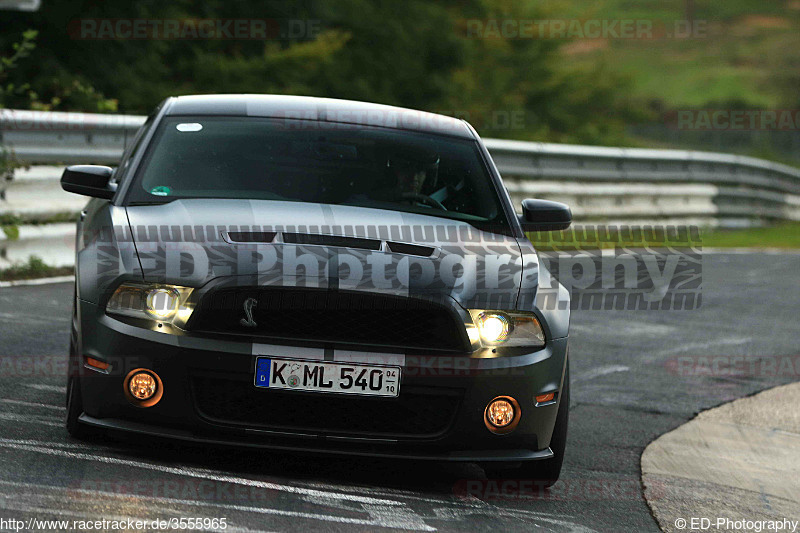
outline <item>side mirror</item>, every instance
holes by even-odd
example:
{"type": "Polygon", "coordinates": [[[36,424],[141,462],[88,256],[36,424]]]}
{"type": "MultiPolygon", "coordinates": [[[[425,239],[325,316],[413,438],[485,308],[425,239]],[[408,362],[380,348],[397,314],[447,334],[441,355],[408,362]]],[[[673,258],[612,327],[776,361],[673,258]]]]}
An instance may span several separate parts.
{"type": "Polygon", "coordinates": [[[523,213],[519,218],[520,224],[525,232],[563,230],[568,228],[572,221],[572,214],[568,205],[553,201],[534,199],[526,199],[522,201],[522,209],[523,213]]]}
{"type": "Polygon", "coordinates": [[[110,186],[109,182],[113,169],[107,166],[87,165],[74,165],[66,168],[63,173],[61,179],[61,185],[63,190],[74,193],[97,198],[110,199],[115,195],[116,187],[110,186]]]}

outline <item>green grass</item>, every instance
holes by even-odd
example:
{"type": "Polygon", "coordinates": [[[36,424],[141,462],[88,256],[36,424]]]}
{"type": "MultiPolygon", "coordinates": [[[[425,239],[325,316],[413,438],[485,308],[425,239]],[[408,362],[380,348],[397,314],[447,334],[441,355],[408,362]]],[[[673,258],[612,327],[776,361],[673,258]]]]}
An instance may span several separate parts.
{"type": "Polygon", "coordinates": [[[4,213],[0,214],[0,226],[40,225],[71,222],[76,222],[79,215],[77,212],[64,211],[42,216],[32,215],[21,215],[14,213],[4,213]]]}
{"type": "Polygon", "coordinates": [[[26,263],[21,263],[4,269],[0,269],[0,281],[11,281],[27,279],[33,279],[57,276],[63,276],[72,274],[74,270],[73,267],[53,267],[48,265],[40,258],[36,256],[31,256],[26,263]]]}
{"type": "MultiPolygon", "coordinates": [[[[588,17],[652,18],[658,20],[670,20],[685,15],[686,0],[595,0],[588,5],[584,2],[578,2],[562,0],[558,5],[568,10],[571,16],[579,17],[583,16],[588,17]]],[[[784,1],[770,1],[758,3],[751,0],[727,0],[723,2],[716,0],[694,0],[696,19],[710,19],[726,21],[753,14],[783,15],[787,10],[784,1]]]]}
{"type": "Polygon", "coordinates": [[[773,248],[800,249],[800,222],[791,222],[768,227],[733,230],[724,230],[720,229],[703,232],[702,237],[702,246],[707,247],[719,247],[723,248],[736,247],[773,248]]]}
{"type": "Polygon", "coordinates": [[[0,225],[0,229],[8,240],[18,240],[19,236],[19,227],[15,225],[0,225]]]}
{"type": "MultiPolygon", "coordinates": [[[[795,72],[800,56],[800,10],[790,2],[753,2],[749,0],[695,0],[694,20],[705,21],[704,31],[693,38],[627,39],[610,39],[591,50],[569,54],[565,59],[577,65],[589,64],[601,61],[611,70],[631,78],[633,96],[644,101],[661,101],[669,108],[701,107],[721,102],[739,102],[752,107],[771,108],[796,105],[796,86],[786,80],[787,73],[795,72]]],[[[563,0],[557,4],[554,16],[584,20],[594,19],[651,20],[654,28],[673,28],[675,22],[686,18],[686,0],[596,0],[589,5],[573,0],[563,0]]]]}
{"type": "Polygon", "coordinates": [[[786,222],[774,226],[740,229],[702,229],[654,238],[653,234],[646,232],[635,234],[619,232],[599,234],[590,230],[593,226],[576,226],[565,232],[543,232],[536,234],[527,234],[530,240],[539,251],[563,251],[580,249],[589,250],[596,249],[658,247],[667,247],[762,248],[800,249],[800,222],[786,222]]]}

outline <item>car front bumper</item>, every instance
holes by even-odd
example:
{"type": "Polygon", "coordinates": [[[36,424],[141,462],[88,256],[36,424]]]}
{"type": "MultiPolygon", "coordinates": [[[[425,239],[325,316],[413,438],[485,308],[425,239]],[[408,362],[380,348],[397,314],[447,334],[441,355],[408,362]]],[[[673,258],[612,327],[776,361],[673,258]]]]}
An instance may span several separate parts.
{"type": "MultiPolygon", "coordinates": [[[[519,356],[490,358],[472,358],[467,355],[403,355],[400,395],[415,389],[430,391],[445,390],[458,392],[459,401],[445,430],[435,435],[371,434],[266,427],[232,422],[209,417],[199,408],[193,379],[197,376],[218,376],[241,382],[241,387],[252,387],[257,351],[253,343],[205,336],[173,335],[132,325],[107,316],[97,305],[80,300],[80,354],[111,363],[108,374],[84,369],[80,380],[84,409],[81,422],[93,426],[209,444],[230,444],[307,452],[379,457],[478,462],[539,460],[553,457],[549,446],[560,398],[549,404],[536,406],[536,395],[561,389],[566,362],[567,338],[549,339],[544,349],[519,356]],[[164,385],[163,397],[156,405],[146,408],[134,406],[123,393],[123,382],[128,372],[138,368],[148,369],[158,374],[164,385]],[[519,402],[522,414],[517,429],[506,435],[496,435],[486,428],[483,417],[486,405],[497,396],[511,396],[519,402]]],[[[358,416],[360,402],[371,401],[366,397],[348,396],[353,408],[352,416],[358,416]]],[[[381,362],[386,355],[361,352],[362,362],[381,362]]],[[[258,390],[258,394],[307,395],[311,392],[258,390]]],[[[274,356],[301,357],[284,355],[280,346],[273,346],[274,356]]],[[[298,348],[286,346],[286,351],[294,354],[298,348]]],[[[337,362],[337,351],[333,350],[332,361],[337,362]]]]}

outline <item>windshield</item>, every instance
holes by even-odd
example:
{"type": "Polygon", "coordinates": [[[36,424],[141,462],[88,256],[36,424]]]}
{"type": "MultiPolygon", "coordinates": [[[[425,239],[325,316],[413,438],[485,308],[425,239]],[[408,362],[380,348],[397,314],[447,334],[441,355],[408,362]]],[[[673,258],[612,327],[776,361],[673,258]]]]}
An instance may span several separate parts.
{"type": "Polygon", "coordinates": [[[475,141],[388,129],[312,121],[242,117],[167,117],[160,126],[135,179],[128,203],[155,203],[187,198],[238,198],[322,203],[405,211],[507,227],[499,200],[475,141]]]}

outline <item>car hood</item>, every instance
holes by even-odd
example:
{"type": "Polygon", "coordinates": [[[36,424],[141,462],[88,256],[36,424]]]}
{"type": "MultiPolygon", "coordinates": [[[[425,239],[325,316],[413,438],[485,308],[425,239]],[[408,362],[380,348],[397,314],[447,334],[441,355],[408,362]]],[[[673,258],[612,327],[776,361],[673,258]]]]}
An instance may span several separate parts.
{"type": "Polygon", "coordinates": [[[522,286],[526,292],[536,291],[537,266],[534,254],[521,252],[519,243],[512,237],[477,229],[468,223],[424,215],[370,208],[293,202],[223,199],[182,199],[159,205],[133,206],[126,207],[132,236],[145,280],[200,288],[212,280],[223,278],[241,285],[314,287],[323,289],[356,290],[408,296],[427,295],[452,297],[464,307],[514,309],[522,286]]]}

